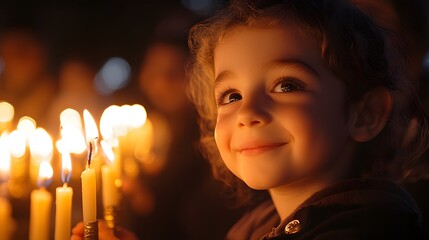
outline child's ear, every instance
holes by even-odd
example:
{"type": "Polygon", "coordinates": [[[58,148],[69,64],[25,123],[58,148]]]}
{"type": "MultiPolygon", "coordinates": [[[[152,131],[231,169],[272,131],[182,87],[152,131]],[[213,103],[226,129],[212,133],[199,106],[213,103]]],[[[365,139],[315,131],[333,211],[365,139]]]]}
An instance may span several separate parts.
{"type": "Polygon", "coordinates": [[[350,113],[349,120],[349,125],[350,135],[354,141],[359,142],[365,142],[370,140],[377,136],[384,128],[392,110],[392,97],[390,93],[387,89],[379,87],[368,91],[356,105],[352,109],[350,113]]]}

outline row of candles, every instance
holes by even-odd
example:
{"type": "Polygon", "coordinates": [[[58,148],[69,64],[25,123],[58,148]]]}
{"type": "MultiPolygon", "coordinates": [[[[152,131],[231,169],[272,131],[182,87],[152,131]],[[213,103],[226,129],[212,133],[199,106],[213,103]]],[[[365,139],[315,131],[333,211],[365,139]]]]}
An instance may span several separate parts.
{"type": "MultiPolygon", "coordinates": [[[[61,130],[61,139],[56,142],[57,151],[61,154],[62,164],[61,178],[64,185],[56,188],[55,201],[55,240],[69,239],[71,231],[71,222],[73,189],[68,185],[72,172],[72,166],[71,153],[81,153],[87,150],[88,156],[85,168],[81,174],[82,194],[82,210],[85,229],[86,239],[97,239],[97,229],[96,172],[92,163],[95,156],[101,156],[97,152],[98,146],[101,145],[103,155],[107,160],[101,169],[102,177],[102,200],[105,211],[105,218],[108,225],[113,231],[115,227],[115,213],[120,202],[119,190],[121,169],[119,145],[119,137],[124,136],[129,129],[138,128],[145,124],[147,115],[143,106],[137,105],[110,106],[103,112],[99,124],[102,140],[98,142],[99,138],[97,124],[89,111],[83,110],[84,132],[80,114],[72,109],[66,109],[60,114],[61,130]]],[[[7,118],[4,110],[8,107],[12,109],[13,116],[13,107],[2,101],[0,105],[0,129],[1,133],[0,142],[0,176],[4,186],[9,173],[12,158],[20,158],[26,151],[26,146],[29,146],[32,161],[36,162],[38,167],[37,189],[33,190],[30,197],[30,223],[29,240],[49,239],[50,220],[52,201],[51,193],[45,189],[52,182],[53,170],[51,164],[53,144],[48,133],[43,128],[36,128],[34,122],[31,118],[25,117],[20,120],[16,130],[8,132],[8,123],[13,119],[7,118]]],[[[9,239],[7,230],[12,228],[11,208],[5,197],[0,197],[0,224],[5,231],[0,231],[0,239],[9,239]]]]}

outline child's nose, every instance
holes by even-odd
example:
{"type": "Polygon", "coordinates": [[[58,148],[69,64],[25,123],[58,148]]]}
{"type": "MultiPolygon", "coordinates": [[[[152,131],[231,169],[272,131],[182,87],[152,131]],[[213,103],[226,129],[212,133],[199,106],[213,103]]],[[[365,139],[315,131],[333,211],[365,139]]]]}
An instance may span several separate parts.
{"type": "Polygon", "coordinates": [[[260,98],[248,99],[242,99],[242,103],[238,111],[237,118],[237,122],[239,127],[253,127],[265,125],[271,121],[271,117],[268,111],[268,105],[267,101],[261,97],[260,98]]]}

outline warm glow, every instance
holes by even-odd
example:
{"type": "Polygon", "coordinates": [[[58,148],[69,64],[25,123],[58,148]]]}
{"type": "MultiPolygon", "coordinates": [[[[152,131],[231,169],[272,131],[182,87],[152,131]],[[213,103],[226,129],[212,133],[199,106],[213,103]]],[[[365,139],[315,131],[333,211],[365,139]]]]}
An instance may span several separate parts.
{"type": "Polygon", "coordinates": [[[65,183],[69,182],[71,174],[72,167],[70,154],[66,151],[63,151],[61,155],[62,155],[62,179],[63,183],[65,183]]]}
{"type": "Polygon", "coordinates": [[[12,120],[14,116],[14,109],[12,105],[6,102],[0,102],[0,122],[8,122],[12,120]]]}
{"type": "Polygon", "coordinates": [[[118,115],[120,114],[119,111],[120,107],[116,105],[112,105],[105,109],[102,115],[101,114],[100,125],[100,132],[103,138],[103,139],[110,140],[115,138],[114,130],[114,126],[116,125],[115,119],[116,120],[118,115]]]}
{"type": "Polygon", "coordinates": [[[36,124],[35,120],[29,117],[25,116],[20,119],[17,126],[17,130],[23,133],[25,137],[26,138],[28,139],[33,132],[34,132],[36,128],[36,124]]]}
{"type": "Polygon", "coordinates": [[[13,130],[9,135],[9,141],[8,141],[10,153],[12,157],[18,158],[22,157],[25,153],[26,149],[26,140],[25,135],[21,132],[17,130],[13,130]]]}
{"type": "Polygon", "coordinates": [[[60,115],[60,123],[62,127],[68,127],[72,126],[76,128],[77,129],[82,129],[82,124],[81,120],[80,115],[76,110],[68,108],[63,111],[62,112],[60,115]]]}
{"type": "Polygon", "coordinates": [[[53,173],[53,169],[49,162],[47,161],[42,161],[39,168],[38,186],[40,187],[42,186],[47,187],[50,183],[52,180],[53,173]]]}
{"type": "Polygon", "coordinates": [[[67,151],[67,147],[64,140],[62,139],[58,139],[60,140],[57,140],[55,145],[57,150],[59,153],[63,153],[63,152],[67,151]]]}
{"type": "Polygon", "coordinates": [[[29,140],[30,151],[32,158],[33,159],[37,162],[38,161],[49,161],[52,159],[53,149],[53,144],[51,136],[42,128],[37,128],[30,137],[29,140]]]}
{"type": "Polygon", "coordinates": [[[98,139],[98,130],[95,122],[93,117],[92,116],[89,112],[89,111],[85,109],[84,111],[83,118],[84,118],[85,130],[86,142],[89,142],[98,139]]]}
{"type": "Polygon", "coordinates": [[[131,118],[129,119],[130,121],[130,126],[133,128],[138,128],[144,125],[146,121],[147,117],[147,113],[145,109],[142,105],[136,104],[135,104],[131,106],[131,111],[133,114],[131,118]]]}
{"type": "Polygon", "coordinates": [[[109,163],[113,163],[115,156],[111,146],[105,141],[103,139],[100,143],[104,153],[105,153],[106,156],[109,161],[109,163]]]}
{"type": "MultiPolygon", "coordinates": [[[[87,146],[86,147],[85,139],[81,130],[73,126],[70,126],[66,125],[68,126],[63,126],[61,130],[61,135],[64,147],[65,148],[71,153],[75,153],[78,154],[82,153],[86,150],[87,146]]],[[[61,153],[60,149],[58,149],[61,153]]]]}
{"type": "Polygon", "coordinates": [[[8,135],[7,133],[3,133],[0,138],[0,177],[6,177],[9,173],[10,171],[11,159],[8,147],[8,135]]]}

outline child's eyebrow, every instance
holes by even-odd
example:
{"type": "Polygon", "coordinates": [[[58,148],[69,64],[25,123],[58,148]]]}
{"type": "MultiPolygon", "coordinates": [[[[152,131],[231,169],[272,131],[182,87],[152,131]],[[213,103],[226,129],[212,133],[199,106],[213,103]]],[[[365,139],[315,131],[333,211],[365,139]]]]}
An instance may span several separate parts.
{"type": "Polygon", "coordinates": [[[227,71],[223,71],[220,73],[218,75],[215,79],[214,85],[215,87],[223,81],[229,77],[231,77],[231,75],[233,75],[231,71],[225,70],[227,71]]]}
{"type": "Polygon", "coordinates": [[[269,69],[277,67],[290,67],[305,71],[310,73],[318,77],[320,76],[319,72],[317,71],[309,64],[300,59],[293,58],[287,59],[276,59],[269,62],[266,66],[267,69],[269,69]]]}

